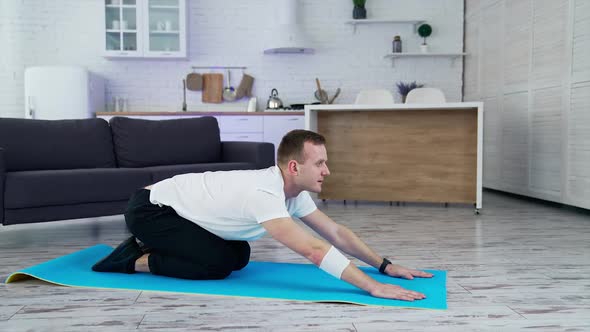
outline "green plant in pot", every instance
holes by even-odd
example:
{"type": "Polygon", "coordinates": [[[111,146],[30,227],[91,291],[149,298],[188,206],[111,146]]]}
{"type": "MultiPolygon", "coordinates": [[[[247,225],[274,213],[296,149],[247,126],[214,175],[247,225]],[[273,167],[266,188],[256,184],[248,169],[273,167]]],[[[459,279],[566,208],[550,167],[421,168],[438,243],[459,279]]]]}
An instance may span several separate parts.
{"type": "Polygon", "coordinates": [[[366,2],[366,0],[353,0],[354,7],[353,10],[353,19],[366,19],[367,14],[365,6],[366,2]]]}
{"type": "Polygon", "coordinates": [[[428,52],[428,46],[426,42],[426,38],[430,36],[432,33],[432,27],[428,24],[423,24],[418,27],[417,33],[418,31],[419,36],[423,38],[423,42],[420,48],[423,54],[428,52]]]}

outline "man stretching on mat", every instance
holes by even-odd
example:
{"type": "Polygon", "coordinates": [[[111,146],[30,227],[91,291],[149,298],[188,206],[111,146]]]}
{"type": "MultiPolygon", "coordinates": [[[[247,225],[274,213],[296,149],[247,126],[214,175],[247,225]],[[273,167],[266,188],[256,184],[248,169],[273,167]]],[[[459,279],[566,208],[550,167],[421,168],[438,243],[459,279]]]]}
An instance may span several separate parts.
{"type": "Polygon", "coordinates": [[[399,266],[380,256],[371,249],[348,228],[335,222],[317,208],[309,194],[321,192],[323,179],[329,175],[324,137],[311,131],[293,130],[283,137],[278,150],[278,165],[266,169],[210,172],[178,175],[139,190],[130,198],[124,219],[133,236],[122,243],[110,254],[92,267],[93,271],[132,273],[138,271],[185,279],[223,279],[233,271],[243,269],[249,263],[250,249],[248,242],[260,238],[267,232],[275,239],[330,274],[360,288],[377,297],[411,301],[426,298],[423,294],[393,285],[377,282],[351,263],[339,250],[363,261],[389,276],[410,279],[417,277],[432,277],[432,274],[399,266]],[[300,219],[329,242],[320,240],[306,231],[293,220],[292,216],[300,219]],[[135,237],[144,244],[143,250],[136,241],[135,237]]]}

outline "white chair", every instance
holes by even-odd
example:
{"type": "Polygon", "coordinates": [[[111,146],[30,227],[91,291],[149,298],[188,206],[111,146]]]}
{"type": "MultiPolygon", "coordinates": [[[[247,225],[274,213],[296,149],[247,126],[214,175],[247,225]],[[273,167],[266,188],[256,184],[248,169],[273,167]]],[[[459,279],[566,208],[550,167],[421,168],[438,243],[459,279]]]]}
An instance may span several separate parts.
{"type": "Polygon", "coordinates": [[[368,104],[372,105],[381,104],[394,104],[394,98],[392,94],[388,90],[380,89],[375,89],[373,90],[361,90],[358,94],[356,98],[355,104],[368,104]]]}
{"type": "Polygon", "coordinates": [[[405,103],[409,104],[414,103],[445,103],[446,99],[444,93],[440,89],[434,88],[417,88],[410,91],[406,97],[405,103]]]}

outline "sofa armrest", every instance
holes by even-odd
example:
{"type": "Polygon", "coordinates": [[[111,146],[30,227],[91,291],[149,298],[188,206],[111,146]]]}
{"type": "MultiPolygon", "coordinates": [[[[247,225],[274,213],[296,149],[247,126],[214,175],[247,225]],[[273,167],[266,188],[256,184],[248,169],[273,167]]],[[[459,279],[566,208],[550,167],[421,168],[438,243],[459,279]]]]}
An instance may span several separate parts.
{"type": "Polygon", "coordinates": [[[4,224],[4,208],[5,176],[6,170],[4,156],[4,149],[0,147],[0,224],[4,224]]]}
{"type": "Polygon", "coordinates": [[[257,169],[267,168],[275,165],[275,159],[274,146],[272,143],[260,142],[248,142],[227,141],[221,142],[222,156],[222,162],[247,162],[254,163],[257,169]]]}

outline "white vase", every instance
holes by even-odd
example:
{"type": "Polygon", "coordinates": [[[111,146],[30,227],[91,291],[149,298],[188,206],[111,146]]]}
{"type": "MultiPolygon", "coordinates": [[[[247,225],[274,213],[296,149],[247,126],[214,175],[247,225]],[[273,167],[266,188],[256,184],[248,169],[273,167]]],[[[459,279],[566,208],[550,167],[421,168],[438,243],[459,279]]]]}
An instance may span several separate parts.
{"type": "Polygon", "coordinates": [[[426,44],[422,44],[421,46],[420,44],[420,49],[421,53],[428,53],[429,51],[429,46],[426,44]]]}

